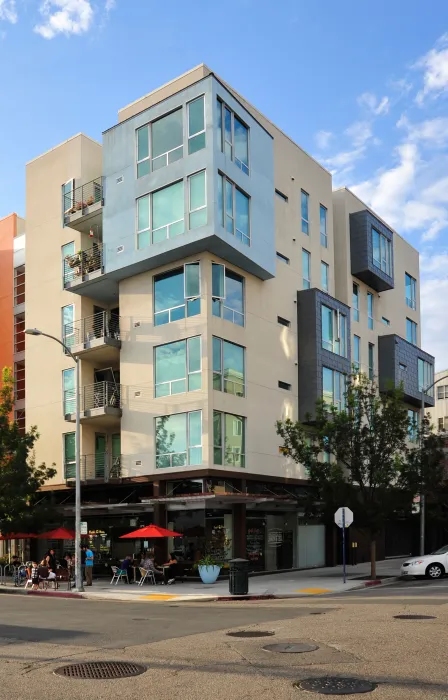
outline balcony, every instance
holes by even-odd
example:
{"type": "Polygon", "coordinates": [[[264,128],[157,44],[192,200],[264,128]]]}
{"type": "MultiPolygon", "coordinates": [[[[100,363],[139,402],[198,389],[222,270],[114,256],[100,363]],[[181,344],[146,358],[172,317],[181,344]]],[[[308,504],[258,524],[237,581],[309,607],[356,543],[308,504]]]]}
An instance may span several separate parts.
{"type": "Polygon", "coordinates": [[[103,191],[102,176],[83,185],[63,194],[63,215],[64,225],[77,230],[83,233],[88,233],[92,226],[99,225],[101,221],[103,202],[103,191]]]}
{"type": "Polygon", "coordinates": [[[80,283],[95,280],[103,274],[103,249],[101,243],[96,243],[90,248],[65,257],[63,265],[63,280],[64,288],[73,291],[80,283]]]}
{"type": "Polygon", "coordinates": [[[73,354],[83,356],[88,354],[90,359],[104,363],[112,363],[117,361],[121,347],[120,332],[120,318],[118,315],[105,310],[71,324],[66,325],[64,329],[64,341],[70,348],[73,354]]]}
{"type": "Polygon", "coordinates": [[[378,219],[368,209],[350,214],[350,236],[351,274],[378,292],[394,289],[393,232],[378,219]]]}
{"type": "MultiPolygon", "coordinates": [[[[111,480],[121,478],[121,455],[113,455],[109,452],[81,455],[80,464],[80,477],[82,482],[107,482],[111,480]]],[[[75,480],[75,476],[76,466],[74,461],[65,462],[64,469],[65,481],[71,482],[75,480]]]]}
{"type": "MultiPolygon", "coordinates": [[[[378,337],[379,390],[386,393],[390,388],[402,385],[404,393],[404,401],[416,407],[420,407],[422,398],[421,387],[427,387],[432,383],[434,372],[434,357],[397,335],[392,334],[378,337]]],[[[425,394],[425,407],[434,407],[434,389],[429,394],[425,394]]]]}
{"type": "MultiPolygon", "coordinates": [[[[106,381],[103,381],[81,387],[80,406],[80,418],[82,423],[94,421],[96,425],[106,427],[113,427],[119,425],[122,414],[122,389],[121,385],[114,382],[106,381]]],[[[66,421],[75,422],[76,418],[76,404],[75,399],[76,395],[74,389],[64,391],[64,416],[66,421]]]]}

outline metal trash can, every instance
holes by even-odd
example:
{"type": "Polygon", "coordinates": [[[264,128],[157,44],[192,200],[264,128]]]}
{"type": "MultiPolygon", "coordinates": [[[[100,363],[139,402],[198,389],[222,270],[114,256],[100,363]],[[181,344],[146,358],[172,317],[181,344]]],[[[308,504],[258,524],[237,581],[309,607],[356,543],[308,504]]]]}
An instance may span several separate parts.
{"type": "Polygon", "coordinates": [[[230,568],[229,589],[229,593],[232,595],[247,595],[249,589],[248,574],[248,560],[240,558],[237,558],[229,561],[230,568]]]}

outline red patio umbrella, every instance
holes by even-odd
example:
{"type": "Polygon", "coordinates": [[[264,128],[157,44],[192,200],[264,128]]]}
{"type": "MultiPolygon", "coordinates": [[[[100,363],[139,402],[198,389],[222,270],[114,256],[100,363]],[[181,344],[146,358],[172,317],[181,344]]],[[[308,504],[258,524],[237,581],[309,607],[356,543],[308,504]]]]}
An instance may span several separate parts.
{"type": "Polygon", "coordinates": [[[173,537],[183,537],[183,535],[179,533],[160,527],[156,525],[148,525],[150,526],[143,527],[138,530],[133,531],[120,537],[121,540],[126,538],[133,539],[148,539],[152,538],[173,537]]]}
{"type": "Polygon", "coordinates": [[[6,535],[2,535],[0,536],[0,540],[4,541],[7,540],[15,540],[32,538],[36,538],[38,536],[37,535],[30,533],[13,533],[6,535]]]}
{"type": "Polygon", "coordinates": [[[37,537],[41,539],[70,540],[75,540],[75,531],[60,527],[54,530],[46,532],[37,536],[37,537]]]}

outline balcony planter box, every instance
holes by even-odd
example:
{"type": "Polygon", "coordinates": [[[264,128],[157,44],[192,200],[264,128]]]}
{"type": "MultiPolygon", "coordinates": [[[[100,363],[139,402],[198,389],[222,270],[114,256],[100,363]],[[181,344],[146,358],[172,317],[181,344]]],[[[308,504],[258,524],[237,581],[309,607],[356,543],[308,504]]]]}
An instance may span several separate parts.
{"type": "Polygon", "coordinates": [[[198,568],[199,574],[201,579],[204,584],[211,584],[215,583],[219,575],[221,567],[216,565],[199,565],[198,568]]]}

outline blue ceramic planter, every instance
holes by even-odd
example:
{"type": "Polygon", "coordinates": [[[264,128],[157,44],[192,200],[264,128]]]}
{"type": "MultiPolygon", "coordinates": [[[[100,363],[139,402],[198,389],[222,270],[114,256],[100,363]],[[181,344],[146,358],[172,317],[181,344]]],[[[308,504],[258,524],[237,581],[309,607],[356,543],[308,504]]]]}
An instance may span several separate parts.
{"type": "Polygon", "coordinates": [[[198,568],[199,574],[203,583],[206,584],[210,584],[215,583],[219,575],[220,571],[220,566],[213,566],[211,565],[207,566],[203,566],[199,565],[198,568]]]}

